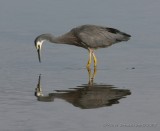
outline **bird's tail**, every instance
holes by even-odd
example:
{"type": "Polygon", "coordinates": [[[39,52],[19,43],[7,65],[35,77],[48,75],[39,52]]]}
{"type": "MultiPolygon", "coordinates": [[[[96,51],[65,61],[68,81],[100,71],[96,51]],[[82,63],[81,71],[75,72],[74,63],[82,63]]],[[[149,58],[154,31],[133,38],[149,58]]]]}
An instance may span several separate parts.
{"type": "Polygon", "coordinates": [[[116,40],[116,42],[124,41],[128,41],[130,38],[132,36],[126,33],[122,32],[119,30],[112,28],[105,28],[108,32],[112,33],[113,36],[116,40]]]}
{"type": "Polygon", "coordinates": [[[128,41],[130,39],[131,35],[128,34],[123,32],[119,32],[120,37],[119,38],[120,41],[128,41]]]}

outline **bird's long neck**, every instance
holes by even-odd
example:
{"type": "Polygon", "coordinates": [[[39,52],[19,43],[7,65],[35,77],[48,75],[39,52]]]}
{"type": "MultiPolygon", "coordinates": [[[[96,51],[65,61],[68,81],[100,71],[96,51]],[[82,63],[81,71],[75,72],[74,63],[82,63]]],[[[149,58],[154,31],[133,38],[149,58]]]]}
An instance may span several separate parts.
{"type": "Polygon", "coordinates": [[[75,42],[75,38],[73,34],[70,32],[66,33],[66,34],[56,37],[50,34],[43,34],[43,40],[46,40],[52,43],[67,44],[73,44],[75,42]]]}
{"type": "Polygon", "coordinates": [[[65,41],[62,41],[61,36],[56,37],[52,35],[53,36],[49,38],[51,39],[47,40],[52,43],[59,43],[57,44],[62,43],[65,41]]]}

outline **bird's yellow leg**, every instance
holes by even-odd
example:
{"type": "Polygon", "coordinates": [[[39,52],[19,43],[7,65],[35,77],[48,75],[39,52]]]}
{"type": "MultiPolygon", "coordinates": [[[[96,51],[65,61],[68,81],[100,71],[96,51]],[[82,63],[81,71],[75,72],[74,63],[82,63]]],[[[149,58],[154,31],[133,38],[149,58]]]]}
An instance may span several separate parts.
{"type": "Polygon", "coordinates": [[[88,69],[90,67],[92,60],[91,56],[92,58],[92,53],[90,49],[89,50],[89,57],[88,62],[86,66],[88,69]]]}
{"type": "Polygon", "coordinates": [[[96,75],[96,67],[94,67],[94,70],[93,75],[90,67],[87,67],[89,80],[88,83],[89,87],[91,87],[93,85],[94,79],[96,75]]]}
{"type": "Polygon", "coordinates": [[[94,66],[94,71],[92,77],[93,81],[95,77],[97,72],[97,68],[95,67],[94,66]]]}
{"type": "Polygon", "coordinates": [[[92,74],[91,69],[90,67],[87,67],[89,79],[88,84],[89,89],[93,84],[92,74]]]}
{"type": "Polygon", "coordinates": [[[98,66],[97,65],[97,59],[93,51],[92,50],[92,54],[94,61],[94,67],[98,66]]]}
{"type": "Polygon", "coordinates": [[[92,76],[91,72],[92,74],[91,70],[91,69],[92,68],[88,67],[87,68],[88,73],[89,81],[91,80],[91,74],[92,76]]]}

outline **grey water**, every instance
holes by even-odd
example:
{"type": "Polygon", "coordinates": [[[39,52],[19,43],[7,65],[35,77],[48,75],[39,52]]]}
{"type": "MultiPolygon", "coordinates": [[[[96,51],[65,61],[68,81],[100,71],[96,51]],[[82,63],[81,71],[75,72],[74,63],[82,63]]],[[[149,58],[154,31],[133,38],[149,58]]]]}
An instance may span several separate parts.
{"type": "Polygon", "coordinates": [[[12,1],[8,0],[1,0],[0,3],[0,131],[83,131],[81,130],[89,131],[94,130],[105,131],[107,130],[114,131],[118,130],[123,131],[133,131],[137,130],[144,131],[149,130],[158,131],[160,128],[160,46],[159,42],[160,32],[160,19],[159,15],[160,9],[160,1],[154,0],[123,0],[119,1],[113,0],[54,0],[26,0],[28,1],[16,0],[12,1]],[[98,60],[98,65],[95,75],[93,65],[89,74],[85,67],[88,58],[88,54],[87,50],[77,47],[66,45],[51,44],[47,42],[42,46],[42,63],[39,63],[37,53],[34,44],[35,37],[43,33],[51,33],[57,36],[62,34],[68,31],[72,28],[84,24],[93,24],[112,27],[119,29],[132,35],[131,41],[116,44],[108,48],[95,50],[98,60]]]}

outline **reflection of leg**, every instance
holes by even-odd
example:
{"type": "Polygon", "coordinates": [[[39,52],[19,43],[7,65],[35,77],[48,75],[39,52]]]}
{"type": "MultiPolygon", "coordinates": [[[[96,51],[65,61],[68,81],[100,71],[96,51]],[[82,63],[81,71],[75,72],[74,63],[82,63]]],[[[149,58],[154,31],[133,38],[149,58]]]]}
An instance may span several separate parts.
{"type": "Polygon", "coordinates": [[[89,57],[88,62],[86,66],[88,69],[90,66],[92,61],[92,57],[91,53],[92,55],[90,48],[89,51],[89,57]]]}

